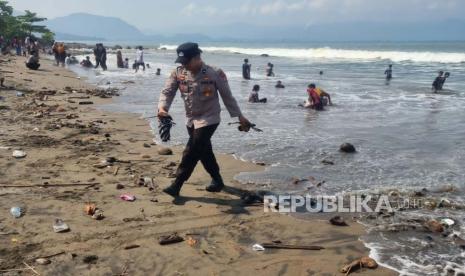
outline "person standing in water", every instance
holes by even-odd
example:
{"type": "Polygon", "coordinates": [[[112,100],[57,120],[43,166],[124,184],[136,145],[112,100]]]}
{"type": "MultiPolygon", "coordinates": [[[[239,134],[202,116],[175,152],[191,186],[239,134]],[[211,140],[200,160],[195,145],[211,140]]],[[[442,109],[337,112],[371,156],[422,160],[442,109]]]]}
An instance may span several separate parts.
{"type": "Polygon", "coordinates": [[[279,88],[282,89],[286,87],[282,84],[282,81],[278,80],[275,86],[275,88],[279,88]]]}
{"type": "Polygon", "coordinates": [[[146,67],[144,61],[144,56],[143,47],[141,46],[139,46],[136,52],[136,59],[133,67],[134,67],[136,74],[138,71],[140,66],[142,66],[144,72],[146,69],[146,67]]]}
{"type": "Polygon", "coordinates": [[[250,80],[251,64],[247,63],[250,61],[248,59],[244,59],[244,64],[242,66],[242,74],[244,79],[249,80],[250,80]]]}
{"type": "Polygon", "coordinates": [[[392,78],[392,63],[385,71],[384,73],[386,77],[386,81],[389,82],[392,78]]]}
{"type": "Polygon", "coordinates": [[[438,74],[438,75],[432,84],[432,89],[434,93],[436,93],[440,90],[442,90],[442,84],[445,82],[444,73],[443,71],[439,71],[438,74]]]}
{"type": "Polygon", "coordinates": [[[231,117],[238,117],[242,128],[246,131],[250,130],[251,124],[243,115],[230,89],[226,75],[222,70],[205,64],[201,58],[201,51],[196,43],[184,43],[177,48],[177,58],[175,62],[181,64],[171,74],[164,88],[161,92],[158,105],[158,118],[169,117],[168,113],[178,88],[184,101],[189,138],[180,163],[176,172],[176,177],[173,183],[162,191],[175,198],[178,197],[182,186],[190,177],[199,160],[212,178],[212,183],[205,188],[209,192],[220,192],[224,186],[219,167],[212,149],[211,139],[220,122],[220,113],[221,109],[219,100],[220,96],[231,117]]]}
{"type": "Polygon", "coordinates": [[[107,70],[106,59],[107,59],[107,55],[106,50],[102,43],[97,43],[95,48],[94,49],[94,54],[96,63],[95,68],[97,68],[100,66],[104,71],[107,70]]]}
{"type": "Polygon", "coordinates": [[[273,71],[273,69],[274,65],[272,63],[268,62],[266,70],[266,76],[269,77],[274,77],[275,75],[273,71]]]}
{"type": "Polygon", "coordinates": [[[121,50],[118,50],[116,54],[117,58],[117,68],[125,68],[124,65],[124,63],[121,50]]]}

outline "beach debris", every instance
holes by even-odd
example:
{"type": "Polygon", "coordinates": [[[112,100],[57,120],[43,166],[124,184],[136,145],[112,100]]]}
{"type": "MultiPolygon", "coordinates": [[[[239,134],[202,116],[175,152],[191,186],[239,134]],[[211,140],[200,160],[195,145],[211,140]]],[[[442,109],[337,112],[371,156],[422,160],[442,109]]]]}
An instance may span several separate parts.
{"type": "Polygon", "coordinates": [[[172,233],[172,234],[161,236],[160,236],[159,240],[159,244],[162,245],[166,245],[170,244],[177,243],[184,241],[184,238],[180,237],[177,233],[172,233]]]}
{"type": "Polygon", "coordinates": [[[118,173],[120,167],[118,166],[116,166],[113,172],[113,174],[115,177],[118,173]]]}
{"type": "Polygon", "coordinates": [[[102,210],[100,209],[96,209],[93,215],[92,216],[93,219],[97,220],[101,220],[105,218],[105,217],[102,210]]]}
{"type": "Polygon", "coordinates": [[[27,153],[25,151],[19,150],[14,150],[12,154],[12,156],[18,159],[23,158],[27,156],[27,153]]]}
{"type": "Polygon", "coordinates": [[[152,147],[151,146],[150,144],[146,143],[145,144],[144,142],[143,147],[148,148],[152,147]]]}
{"type": "Polygon", "coordinates": [[[440,222],[443,226],[447,227],[451,227],[451,226],[455,225],[455,221],[449,218],[444,218],[440,220],[440,222]]]}
{"type": "Polygon", "coordinates": [[[257,244],[252,245],[252,250],[257,251],[265,251],[265,248],[261,245],[257,243],[257,244]]]}
{"type": "Polygon", "coordinates": [[[355,260],[348,264],[342,267],[340,270],[341,273],[345,273],[347,275],[351,274],[350,273],[362,268],[376,269],[378,266],[377,262],[373,259],[369,257],[366,256],[359,259],[355,260]]]}
{"type": "Polygon", "coordinates": [[[53,229],[55,233],[61,233],[70,231],[70,229],[68,225],[61,219],[56,219],[53,225],[53,229]]]}
{"type": "Polygon", "coordinates": [[[88,203],[85,205],[85,209],[84,209],[86,214],[89,215],[93,215],[95,213],[96,209],[96,208],[95,204],[88,203]]]}
{"type": "Polygon", "coordinates": [[[292,245],[280,243],[263,243],[262,246],[263,248],[276,249],[288,249],[307,250],[320,250],[324,249],[324,247],[316,245],[292,245]]]}
{"type": "Polygon", "coordinates": [[[444,228],[442,224],[436,220],[433,219],[426,222],[425,227],[430,231],[434,233],[442,233],[444,230],[444,228]]]}
{"type": "Polygon", "coordinates": [[[48,259],[44,258],[38,258],[35,260],[35,264],[36,263],[40,265],[47,265],[51,263],[52,262],[48,259]]]}
{"type": "Polygon", "coordinates": [[[23,214],[23,212],[21,208],[16,206],[10,209],[10,213],[13,217],[18,218],[20,218],[23,214]]]}
{"type": "Polygon", "coordinates": [[[122,184],[116,184],[116,189],[119,190],[123,189],[126,187],[122,184]]]}
{"type": "Polygon", "coordinates": [[[332,161],[327,159],[325,159],[321,161],[322,164],[327,165],[332,165],[336,164],[332,161]]]}
{"type": "Polygon", "coordinates": [[[23,97],[26,95],[22,92],[19,92],[19,90],[16,94],[17,97],[23,97]]]}
{"type": "Polygon", "coordinates": [[[139,177],[137,181],[136,180],[136,185],[147,187],[150,189],[148,190],[153,190],[157,187],[156,186],[154,183],[153,178],[149,177],[139,177]]]}
{"type": "Polygon", "coordinates": [[[340,150],[341,152],[350,153],[355,153],[356,151],[355,147],[352,144],[348,143],[344,143],[340,146],[340,150]]]}
{"type": "Polygon", "coordinates": [[[60,184],[51,184],[47,182],[41,184],[21,185],[14,185],[4,184],[0,184],[0,188],[25,188],[40,187],[44,188],[53,187],[65,187],[82,186],[86,186],[91,187],[100,184],[99,182],[91,183],[80,183],[60,184]]]}
{"type": "Polygon", "coordinates": [[[198,242],[197,240],[192,238],[192,237],[189,236],[187,240],[187,244],[192,247],[194,247],[198,242]]]}
{"type": "Polygon", "coordinates": [[[339,216],[336,216],[332,217],[329,221],[332,225],[339,226],[348,226],[348,225],[345,221],[343,217],[339,216]]]}
{"type": "Polygon", "coordinates": [[[173,153],[171,149],[166,147],[161,147],[163,148],[158,149],[158,154],[161,155],[172,155],[173,153]]]}
{"type": "Polygon", "coordinates": [[[81,101],[80,100],[79,105],[90,105],[95,104],[91,101],[81,101]]]}
{"type": "Polygon", "coordinates": [[[94,255],[88,255],[83,258],[83,262],[87,264],[96,264],[97,260],[98,260],[98,256],[94,255]]]}
{"type": "Polygon", "coordinates": [[[132,245],[128,245],[124,247],[124,250],[128,250],[138,248],[141,246],[139,245],[134,244],[132,245]]]}
{"type": "Polygon", "coordinates": [[[132,202],[136,200],[136,197],[134,195],[128,194],[122,194],[121,196],[120,194],[120,199],[123,199],[121,200],[132,202]]]}
{"type": "Polygon", "coordinates": [[[458,236],[459,235],[454,234],[452,238],[453,238],[455,244],[461,248],[461,249],[465,250],[465,240],[458,236]]]}

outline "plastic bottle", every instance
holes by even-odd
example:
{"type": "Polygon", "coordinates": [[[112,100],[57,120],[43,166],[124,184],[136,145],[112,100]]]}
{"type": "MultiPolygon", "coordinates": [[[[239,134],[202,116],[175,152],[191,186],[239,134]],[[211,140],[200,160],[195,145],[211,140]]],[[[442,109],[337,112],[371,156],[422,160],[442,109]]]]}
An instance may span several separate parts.
{"type": "Polygon", "coordinates": [[[10,210],[11,215],[16,218],[20,218],[22,215],[22,211],[20,207],[12,207],[10,210]]]}

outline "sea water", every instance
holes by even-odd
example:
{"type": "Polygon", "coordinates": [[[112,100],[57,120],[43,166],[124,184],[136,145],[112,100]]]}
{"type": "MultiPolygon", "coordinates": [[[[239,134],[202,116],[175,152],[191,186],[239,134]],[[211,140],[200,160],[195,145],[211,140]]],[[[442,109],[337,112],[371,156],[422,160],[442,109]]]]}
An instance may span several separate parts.
{"type": "MultiPolygon", "coordinates": [[[[431,189],[446,184],[455,186],[455,192],[439,195],[462,204],[465,187],[465,42],[437,43],[320,43],[306,44],[212,43],[200,46],[204,51],[203,58],[206,63],[223,69],[226,73],[232,90],[245,116],[264,132],[239,132],[236,125],[227,124],[238,120],[230,118],[226,108],[222,108],[222,123],[213,137],[214,151],[231,154],[242,160],[269,164],[264,172],[241,173],[234,177],[248,188],[267,189],[281,192],[304,193],[333,195],[353,192],[397,190],[412,191],[424,188],[431,189]],[[307,98],[306,89],[310,82],[330,93],[334,104],[319,112],[298,107],[307,98]],[[450,72],[451,76],[440,93],[432,94],[431,85],[439,70],[450,72]],[[267,104],[251,104],[246,101],[254,83],[260,85],[260,96],[268,99],[267,104]],[[241,67],[244,57],[252,64],[251,80],[242,80],[241,67]],[[339,153],[338,148],[345,141],[355,145],[358,153],[351,155],[339,153]],[[274,63],[275,77],[265,77],[265,69],[268,62],[274,63]],[[384,72],[389,64],[393,64],[393,80],[386,82],[384,72]],[[278,90],[274,86],[279,79],[287,88],[278,90]],[[314,181],[293,184],[295,179],[310,179],[314,181]],[[335,165],[324,165],[321,160],[331,160],[335,165]],[[317,189],[313,182],[324,183],[317,189]]],[[[435,236],[433,240],[424,240],[429,233],[416,231],[396,233],[377,231],[373,228],[362,239],[372,250],[370,254],[383,264],[407,275],[447,275],[450,266],[464,267],[465,253],[449,239],[435,236]]],[[[109,110],[135,112],[146,118],[155,115],[159,95],[171,71],[176,68],[174,45],[161,45],[165,50],[149,47],[145,51],[145,61],[152,67],[144,72],[116,68],[116,57],[114,51],[108,54],[108,71],[73,69],[93,83],[106,87],[122,88],[122,96],[102,108],[109,110]],[[157,68],[161,69],[161,77],[155,74],[157,68]]],[[[442,216],[453,218],[458,224],[451,230],[465,238],[465,212],[447,209],[434,211],[418,210],[405,213],[409,217],[436,218],[442,216]]],[[[172,130],[170,145],[180,145],[186,143],[187,135],[184,125],[184,107],[178,92],[170,112],[177,124],[172,130]]],[[[136,50],[125,50],[122,55],[133,62],[136,50]]],[[[157,122],[151,118],[151,125],[156,134],[157,122]]],[[[374,227],[373,223],[367,222],[367,228],[374,227]]]]}

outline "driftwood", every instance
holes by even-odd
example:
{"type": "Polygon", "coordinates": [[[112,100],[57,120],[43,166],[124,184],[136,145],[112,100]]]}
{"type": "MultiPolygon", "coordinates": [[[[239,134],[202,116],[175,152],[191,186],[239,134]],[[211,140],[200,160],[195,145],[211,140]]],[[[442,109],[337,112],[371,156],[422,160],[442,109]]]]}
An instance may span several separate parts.
{"type": "Polygon", "coordinates": [[[317,246],[309,245],[311,246],[299,245],[290,245],[274,243],[265,243],[261,245],[265,248],[284,249],[292,249],[311,250],[320,250],[325,248],[321,246],[317,246]]]}
{"type": "Polygon", "coordinates": [[[22,188],[41,187],[45,188],[50,187],[64,187],[83,186],[93,186],[101,184],[98,182],[94,182],[96,183],[80,183],[60,184],[42,184],[22,185],[14,185],[4,184],[0,184],[0,188],[22,188]]]}

